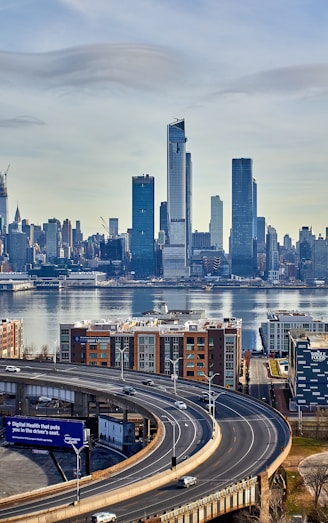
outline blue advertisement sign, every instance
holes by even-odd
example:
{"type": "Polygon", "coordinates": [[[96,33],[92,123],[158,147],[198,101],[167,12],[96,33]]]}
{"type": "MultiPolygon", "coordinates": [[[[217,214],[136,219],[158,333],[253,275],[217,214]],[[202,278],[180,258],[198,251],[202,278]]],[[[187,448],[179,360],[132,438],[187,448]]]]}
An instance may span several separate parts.
{"type": "Polygon", "coordinates": [[[12,443],[27,444],[39,446],[55,447],[80,448],[84,445],[84,421],[41,418],[37,417],[32,418],[20,417],[6,417],[6,438],[7,442],[12,443]]]}

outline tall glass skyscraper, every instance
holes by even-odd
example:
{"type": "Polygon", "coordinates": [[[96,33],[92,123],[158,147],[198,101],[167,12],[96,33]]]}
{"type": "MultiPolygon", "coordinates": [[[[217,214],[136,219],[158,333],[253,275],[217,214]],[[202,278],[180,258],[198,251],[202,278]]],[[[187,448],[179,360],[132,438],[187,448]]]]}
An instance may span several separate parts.
{"type": "Polygon", "coordinates": [[[131,240],[132,268],[137,278],[145,278],[154,275],[155,270],[154,257],[154,176],[146,175],[132,177],[132,235],[131,240]]]}
{"type": "Polygon", "coordinates": [[[231,274],[243,277],[254,277],[256,270],[256,254],[255,249],[256,243],[255,238],[256,208],[256,184],[252,174],[252,160],[248,158],[232,159],[232,220],[231,243],[231,274]]]}
{"type": "Polygon", "coordinates": [[[187,265],[187,257],[189,229],[191,232],[191,220],[190,216],[191,200],[191,157],[189,153],[187,158],[186,149],[185,123],[183,118],[167,126],[167,206],[168,228],[168,243],[165,247],[163,253],[163,272],[165,278],[174,278],[187,277],[189,273],[187,265]]]}
{"type": "Polygon", "coordinates": [[[7,180],[7,174],[8,168],[5,173],[0,173],[0,234],[3,233],[3,234],[7,233],[8,229],[8,203],[7,180]]]}
{"type": "Polygon", "coordinates": [[[210,232],[210,239],[211,247],[213,247],[217,250],[223,250],[223,202],[217,194],[216,196],[211,196],[211,209],[210,232]]]}

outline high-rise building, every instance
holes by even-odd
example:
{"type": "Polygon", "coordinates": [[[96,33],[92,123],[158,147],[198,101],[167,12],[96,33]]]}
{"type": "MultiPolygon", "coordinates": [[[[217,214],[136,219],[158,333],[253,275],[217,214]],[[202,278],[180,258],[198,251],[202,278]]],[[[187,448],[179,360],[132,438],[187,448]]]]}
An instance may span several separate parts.
{"type": "Polygon", "coordinates": [[[57,219],[53,218],[54,219],[49,219],[46,225],[46,243],[47,263],[53,263],[57,257],[59,257],[60,253],[61,243],[61,224],[57,219]]]}
{"type": "Polygon", "coordinates": [[[71,222],[69,219],[65,219],[62,226],[62,244],[66,244],[67,246],[72,247],[73,242],[72,241],[72,227],[71,222]]]}
{"type": "Polygon", "coordinates": [[[168,240],[168,226],[167,207],[167,203],[166,201],[162,201],[160,205],[160,231],[163,231],[165,234],[165,244],[168,240]]]}
{"type": "Polygon", "coordinates": [[[302,281],[306,281],[314,277],[313,270],[313,257],[315,236],[312,232],[312,227],[304,226],[299,231],[298,251],[299,259],[299,277],[302,281]]]}
{"type": "Polygon", "coordinates": [[[187,230],[187,223],[190,218],[191,192],[191,157],[186,155],[185,121],[182,119],[174,122],[167,126],[167,207],[168,229],[168,242],[163,251],[163,273],[165,278],[170,278],[175,279],[183,277],[188,277],[189,273],[187,265],[187,246],[190,223],[188,223],[188,233],[187,230]],[[187,213],[187,205],[190,206],[187,213]]]}
{"type": "Polygon", "coordinates": [[[328,276],[328,241],[320,235],[314,242],[313,257],[313,268],[314,278],[319,279],[325,280],[328,276]]]}
{"type": "Polygon", "coordinates": [[[111,238],[116,238],[118,237],[119,223],[119,219],[117,218],[109,218],[109,234],[111,238]]]}
{"type": "Polygon", "coordinates": [[[81,227],[80,220],[76,220],[76,224],[75,229],[72,230],[73,244],[74,246],[79,245],[83,242],[83,235],[81,231],[81,227]]]}
{"type": "Polygon", "coordinates": [[[26,270],[27,256],[27,250],[28,242],[26,234],[20,230],[16,229],[12,229],[8,234],[8,248],[9,260],[12,271],[17,272],[22,272],[26,270]]]}
{"type": "Polygon", "coordinates": [[[277,233],[275,228],[269,225],[268,228],[266,238],[266,272],[268,280],[275,281],[279,279],[279,247],[277,237],[277,233]]]}
{"type": "Polygon", "coordinates": [[[8,168],[4,173],[0,172],[0,233],[6,234],[8,225],[8,201],[7,180],[7,176],[8,168]]]}
{"type": "Polygon", "coordinates": [[[266,228],[265,217],[257,217],[257,252],[260,253],[264,253],[265,251],[266,232],[266,228]]]}
{"type": "Polygon", "coordinates": [[[186,151],[186,258],[187,264],[189,267],[192,253],[192,168],[191,153],[186,151]]]}
{"type": "Polygon", "coordinates": [[[210,242],[212,248],[223,250],[223,202],[217,194],[216,196],[211,196],[211,214],[209,231],[210,233],[210,242]]]}
{"type": "Polygon", "coordinates": [[[141,176],[136,176],[132,178],[132,235],[131,242],[132,268],[135,273],[136,278],[145,278],[154,275],[155,271],[154,258],[154,177],[148,174],[141,176]]]}
{"type": "Polygon", "coordinates": [[[253,277],[255,274],[255,263],[256,253],[254,253],[255,238],[254,233],[254,225],[255,221],[254,216],[255,212],[254,199],[256,199],[254,181],[252,173],[252,160],[248,158],[232,159],[232,222],[231,239],[230,243],[231,247],[231,271],[233,275],[237,275],[243,277],[253,277]]]}

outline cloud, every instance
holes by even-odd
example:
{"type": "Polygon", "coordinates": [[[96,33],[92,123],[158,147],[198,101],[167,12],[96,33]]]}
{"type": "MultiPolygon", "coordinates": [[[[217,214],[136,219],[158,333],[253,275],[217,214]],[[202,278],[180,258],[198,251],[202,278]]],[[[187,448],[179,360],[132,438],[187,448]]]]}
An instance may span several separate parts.
{"type": "Polygon", "coordinates": [[[312,64],[310,65],[301,65],[279,68],[265,71],[246,76],[238,79],[225,88],[216,92],[216,95],[220,94],[269,94],[274,95],[287,94],[313,96],[320,96],[328,94],[328,64],[312,64]]]}
{"type": "Polygon", "coordinates": [[[19,88],[21,81],[26,87],[60,89],[64,88],[77,89],[91,89],[100,86],[104,87],[115,86],[134,89],[154,89],[166,87],[177,83],[178,73],[181,67],[176,55],[161,47],[137,44],[111,44],[106,43],[83,46],[43,53],[16,53],[0,52],[0,63],[1,75],[0,86],[16,84],[19,88]]]}
{"type": "Polygon", "coordinates": [[[33,126],[40,126],[45,125],[45,122],[39,119],[32,116],[26,115],[20,115],[22,116],[17,116],[13,118],[5,119],[0,119],[0,128],[23,128],[33,126]]]}

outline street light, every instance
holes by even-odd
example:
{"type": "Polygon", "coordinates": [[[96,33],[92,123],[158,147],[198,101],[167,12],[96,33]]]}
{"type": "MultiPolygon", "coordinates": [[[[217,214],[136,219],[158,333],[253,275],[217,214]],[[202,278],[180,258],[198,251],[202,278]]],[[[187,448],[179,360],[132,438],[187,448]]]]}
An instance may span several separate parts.
{"type": "Polygon", "coordinates": [[[172,450],[171,467],[173,470],[176,466],[176,435],[175,430],[176,422],[175,420],[171,420],[168,416],[164,415],[162,415],[162,418],[166,418],[168,421],[172,426],[172,450]]]}
{"type": "Polygon", "coordinates": [[[121,363],[121,380],[124,381],[124,352],[128,350],[130,348],[127,346],[123,348],[119,348],[121,363]]]}
{"type": "Polygon", "coordinates": [[[70,443],[76,455],[76,502],[80,502],[80,483],[79,479],[80,473],[80,464],[81,460],[80,455],[82,451],[85,447],[84,444],[81,448],[77,448],[72,441],[70,443]]]}
{"type": "Polygon", "coordinates": [[[168,357],[168,361],[170,361],[173,366],[173,371],[174,389],[174,394],[176,394],[176,383],[178,376],[177,372],[176,371],[176,366],[178,363],[180,359],[184,359],[181,357],[179,357],[173,360],[169,358],[168,357]]]}
{"type": "Polygon", "coordinates": [[[56,370],[56,348],[58,340],[56,339],[54,342],[54,349],[53,358],[54,370],[56,370]]]}
{"type": "Polygon", "coordinates": [[[212,418],[212,432],[214,436],[215,426],[215,403],[216,397],[212,397],[212,392],[211,388],[212,380],[213,380],[215,376],[220,375],[220,373],[215,373],[208,377],[205,373],[204,375],[205,377],[208,381],[208,388],[209,402],[209,406],[210,414],[212,418]]]}

